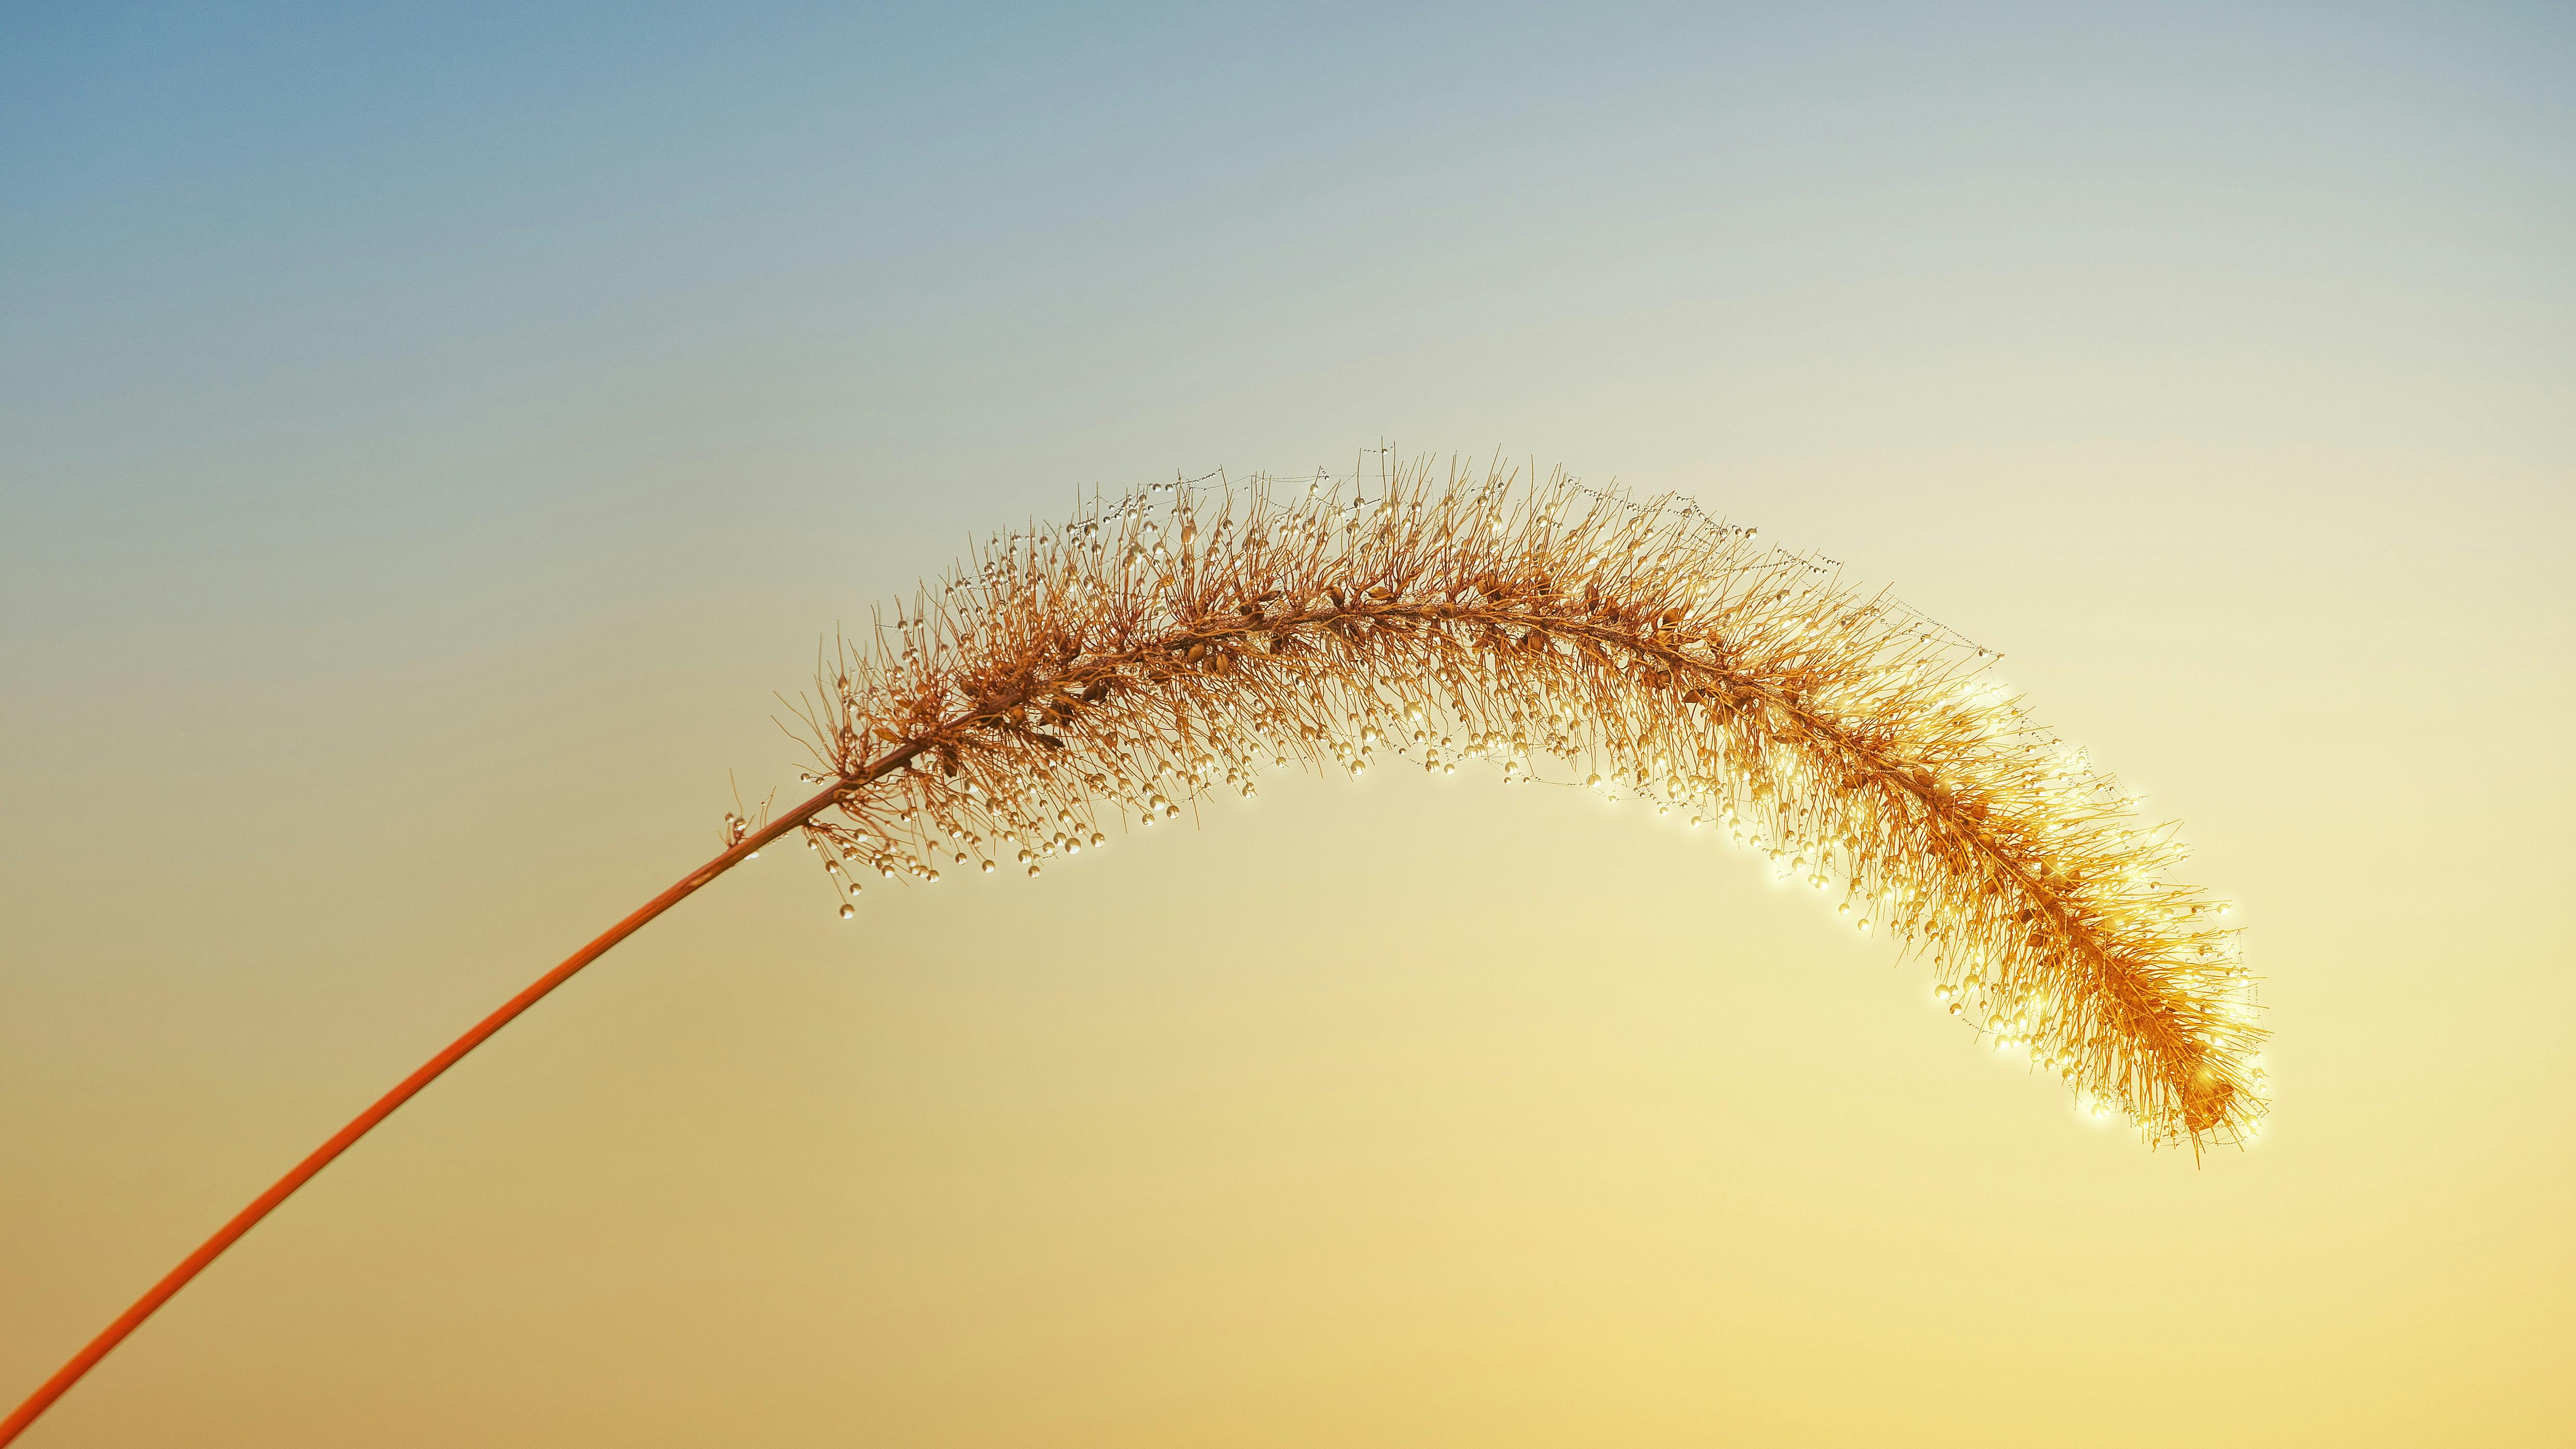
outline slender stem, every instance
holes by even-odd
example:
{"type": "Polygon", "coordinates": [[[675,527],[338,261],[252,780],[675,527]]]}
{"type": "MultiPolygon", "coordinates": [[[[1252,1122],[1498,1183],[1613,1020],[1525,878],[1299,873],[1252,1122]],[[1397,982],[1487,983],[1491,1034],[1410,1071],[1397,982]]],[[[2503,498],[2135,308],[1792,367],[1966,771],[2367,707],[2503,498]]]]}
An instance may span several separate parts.
{"type": "Polygon", "coordinates": [[[150,1289],[0,1423],[0,1446],[8,1445],[127,1336],[250,1229],[354,1143],[485,1040],[633,932],[778,837],[799,826],[830,805],[849,785],[893,770],[901,761],[892,756],[849,779],[841,779],[700,867],[608,929],[498,1008],[389,1091],[255,1199],[150,1289]]]}

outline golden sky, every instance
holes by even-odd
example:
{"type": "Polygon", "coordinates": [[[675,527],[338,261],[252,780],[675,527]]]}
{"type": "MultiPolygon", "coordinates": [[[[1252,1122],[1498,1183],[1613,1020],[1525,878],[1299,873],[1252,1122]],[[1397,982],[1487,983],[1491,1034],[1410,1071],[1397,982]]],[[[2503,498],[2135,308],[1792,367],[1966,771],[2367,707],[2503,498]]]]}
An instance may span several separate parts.
{"type": "Polygon", "coordinates": [[[0,27],[0,1154],[0,1398],[13,1402],[274,1176],[491,1006],[714,850],[732,798],[798,788],[772,691],[803,687],[816,643],[989,533],[1179,471],[1348,468],[1363,449],[1505,454],[1663,492],[1825,554],[2004,656],[2001,677],[2189,834],[2192,878],[2238,901],[2267,1005],[2276,1106],[2259,1146],[2194,1163],[2076,1117],[2060,1088],[1942,1018],[1920,972],[1704,831],[1484,775],[1297,779],[1047,871],[870,892],[852,924],[801,850],[764,855],[621,947],[396,1116],[191,1286],[22,1441],[31,1449],[148,1445],[2559,1445],[2576,1426],[2576,971],[2560,924],[2576,785],[2561,739],[2576,699],[2576,137],[2566,16],[2497,6],[2103,18],[1977,7],[1632,14],[1552,27],[1464,13],[940,17],[10,13],[0,27]]]}

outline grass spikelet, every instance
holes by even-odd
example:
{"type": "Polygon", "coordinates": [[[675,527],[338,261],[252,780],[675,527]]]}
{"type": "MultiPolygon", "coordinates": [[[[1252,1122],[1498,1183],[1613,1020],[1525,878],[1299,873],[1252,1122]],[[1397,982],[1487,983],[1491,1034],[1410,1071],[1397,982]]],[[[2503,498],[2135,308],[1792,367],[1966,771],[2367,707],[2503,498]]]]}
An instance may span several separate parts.
{"type": "Polygon", "coordinates": [[[842,645],[801,710],[828,803],[799,822],[834,876],[936,880],[944,867],[1039,873],[1048,859],[1102,844],[1113,824],[1153,824],[1218,793],[1252,794],[1265,769],[1489,766],[1508,780],[1569,777],[1714,824],[1830,898],[1852,923],[1929,962],[1936,997],[1983,1035],[2055,1069],[2087,1108],[2128,1117],[2154,1143],[2246,1141],[2264,1110],[2254,989],[2221,904],[2169,878],[2181,855],[2172,826],[2142,823],[2115,787],[1986,677],[1991,658],[1886,597],[1846,588],[1828,560],[1785,552],[1669,498],[1640,502],[1557,475],[1542,482],[1415,463],[1377,479],[1174,483],[1085,507],[1069,524],[994,539],[860,646],[842,645]]]}

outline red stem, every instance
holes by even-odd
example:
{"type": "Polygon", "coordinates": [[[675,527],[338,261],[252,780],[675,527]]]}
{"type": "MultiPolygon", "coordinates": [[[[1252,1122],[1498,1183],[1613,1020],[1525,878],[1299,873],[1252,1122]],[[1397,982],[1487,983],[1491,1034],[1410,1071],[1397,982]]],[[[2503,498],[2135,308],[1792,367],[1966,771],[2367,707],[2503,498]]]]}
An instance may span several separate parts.
{"type": "Polygon", "coordinates": [[[705,864],[608,929],[498,1008],[370,1106],[260,1195],[150,1289],[0,1423],[0,1446],[7,1446],[126,1337],[250,1229],[353,1144],[485,1040],[633,932],[761,848],[831,805],[847,785],[885,772],[899,763],[891,758],[846,780],[840,780],[705,864]]]}

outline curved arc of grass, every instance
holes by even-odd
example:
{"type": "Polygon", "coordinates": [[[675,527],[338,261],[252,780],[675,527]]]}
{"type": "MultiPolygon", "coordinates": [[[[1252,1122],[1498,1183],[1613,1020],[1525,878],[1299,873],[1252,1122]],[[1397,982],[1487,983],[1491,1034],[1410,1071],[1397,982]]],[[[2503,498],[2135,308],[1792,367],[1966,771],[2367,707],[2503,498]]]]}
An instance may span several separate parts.
{"type": "MultiPolygon", "coordinates": [[[[1073,753],[1075,747],[1027,718],[1034,711],[1066,728],[1119,693],[1164,698],[1182,744],[1191,747],[1191,705],[1223,707],[1227,684],[1257,685],[1271,668],[1307,669],[1318,691],[1408,682],[1389,666],[1388,655],[1362,646],[1380,635],[1436,637],[1450,649],[1452,664],[1482,648],[1492,652],[1493,689],[1514,685],[1513,671],[1564,667],[1554,645],[1561,638],[1605,668],[1603,674],[1517,680],[1534,698],[1588,684],[1595,699],[1620,703],[1619,689],[1633,688],[1663,714],[1656,727],[1690,707],[1722,712],[1728,724],[1754,722],[1762,750],[1774,745],[1815,755],[1820,793],[1841,805],[1853,805],[1872,787],[1894,792],[1932,833],[1931,847],[1897,829],[1866,853],[1845,836],[1854,886],[1873,871],[1882,884],[1906,872],[1931,873],[1926,857],[1944,861],[1948,874],[1959,874],[1956,859],[1937,847],[1953,842],[1988,874],[1986,896],[2005,888],[2031,904],[2024,911],[2044,918],[2050,933],[2087,964],[2082,979],[2112,1005],[2106,1024],[2116,1038],[2087,1036],[2086,1072],[2111,1083],[2149,1069],[2139,1100],[2142,1125],[2189,1137],[2196,1151],[2207,1133],[2245,1135],[2261,1104],[2237,1087],[2238,1059],[2261,1037],[2249,1024],[2219,1023],[2206,1002],[2187,999],[2193,983],[2176,976],[2162,983],[2131,962],[2088,919],[2076,876],[2058,877],[2044,850],[2034,843],[2017,844],[1987,824],[1987,804],[2040,819],[2048,810],[2046,790],[2019,774],[1998,781],[1948,781],[1940,759],[1909,756],[1874,742],[1868,720],[1854,726],[1814,706],[1823,665],[1798,665],[1775,677],[1688,652],[1685,642],[1731,657],[1736,644],[1704,634],[1682,641],[1670,628],[1685,611],[1666,605],[1658,615],[1653,599],[1623,601],[1588,584],[1581,606],[1542,580],[1534,590],[1517,578],[1466,574],[1498,557],[1498,545],[1456,533],[1424,534],[1420,518],[1401,543],[1431,548],[1414,570],[1370,570],[1370,560],[1335,552],[1327,527],[1265,552],[1279,537],[1260,534],[1236,562],[1251,574],[1263,567],[1303,567],[1311,573],[1357,563],[1348,575],[1349,594],[1333,584],[1330,608],[1314,603],[1314,590],[1273,610],[1242,602],[1234,615],[1220,612],[1230,593],[1242,593],[1242,578],[1208,570],[1206,553],[1190,548],[1186,529],[1180,556],[1160,585],[1141,588],[1124,572],[1115,582],[1076,570],[1022,580],[1023,595],[996,599],[1025,607],[998,612],[1002,637],[981,642],[1027,651],[1051,645],[1063,656],[1057,666],[1016,665],[1011,682],[977,693],[963,709],[938,709],[959,681],[879,667],[882,690],[872,697],[854,690],[846,671],[836,682],[837,731],[808,716],[831,772],[818,793],[759,827],[734,826],[728,848],[595,938],[467,1031],[306,1157],[144,1294],[0,1424],[0,1447],[9,1444],[114,1348],[244,1234],[407,1101],[521,1014],[637,929],[788,832],[803,829],[812,844],[841,850],[854,841],[891,841],[890,827],[871,814],[874,787],[893,777],[907,783],[904,799],[939,801],[942,776],[993,765],[993,778],[1052,801],[1091,798],[1066,788],[1047,757],[1073,753]],[[1131,613],[1114,619],[1118,647],[1087,651],[1047,635],[1049,599],[1081,606],[1081,590],[1114,582],[1115,603],[1131,613]],[[1404,597],[1431,563],[1450,566],[1445,596],[1404,597]],[[884,751],[862,759],[859,745],[871,736],[854,728],[861,718],[908,718],[908,730],[872,723],[884,751]],[[1606,669],[1608,650],[1650,665],[1645,682],[1630,681],[1624,669],[1606,669]],[[1961,800],[1963,790],[2010,790],[2017,780],[2030,799],[1961,800]],[[1129,625],[1159,609],[1167,610],[1165,627],[1137,630],[1129,625]],[[1245,647],[1265,637],[1272,652],[1256,654],[1245,647]],[[836,810],[850,823],[836,826],[822,818],[836,810]],[[1321,652],[1339,647],[1349,658],[1336,661],[1321,652]],[[883,706],[882,713],[867,717],[864,705],[883,706]]],[[[1538,504],[1567,494],[1562,480],[1512,516],[1529,526],[1508,543],[1541,560],[1553,549],[1598,545],[1595,562],[1624,537],[1629,555],[1656,536],[1651,513],[1597,515],[1560,527],[1556,509],[1538,504]]],[[[1440,526],[1502,517],[1484,489],[1462,503],[1454,477],[1449,494],[1434,499],[1440,526]]],[[[1769,564],[1747,566],[1722,554],[1713,557],[1726,582],[1730,568],[1770,585],[1769,564]]],[[[1843,661],[1847,669],[1881,641],[1856,629],[1840,643],[1857,651],[1843,661]]],[[[1805,616],[1747,614],[1757,632],[1797,618],[1824,618],[1809,599],[1805,616]]],[[[1427,694],[1434,683],[1460,689],[1457,679],[1427,668],[1410,681],[1427,694]]],[[[1762,776],[1753,781],[1754,799],[1766,800],[1786,777],[1762,776]]],[[[1975,931],[2009,932],[1999,918],[1958,923],[1975,931]]],[[[2070,1003],[2058,1002],[2077,1033],[2089,1019],[2070,1003]]],[[[1731,760],[1721,726],[1711,725],[1716,754],[1731,760]]],[[[1291,511],[1284,515],[1291,524],[1310,528],[1317,519],[1291,511]]],[[[1955,906],[1931,874],[1933,901],[1955,906]]],[[[2033,966],[2043,987],[2069,984],[2033,966]]],[[[1136,537],[1133,514],[1124,514],[1128,539],[1136,537]]],[[[1310,734],[1303,749],[1311,759],[1318,747],[1310,734]]],[[[1358,547],[1356,524],[1343,548],[1358,547]]],[[[1749,597],[1730,600],[1730,607],[1749,608],[1749,597]]],[[[1085,784],[1099,784],[1102,776],[1082,773],[1085,784]]],[[[1822,602],[1844,604],[1843,596],[1829,594],[1822,602]]],[[[981,808],[998,804],[989,793],[981,808]]],[[[1610,721],[1604,710],[1593,723],[1610,721]]]]}

